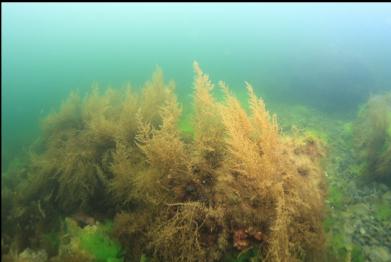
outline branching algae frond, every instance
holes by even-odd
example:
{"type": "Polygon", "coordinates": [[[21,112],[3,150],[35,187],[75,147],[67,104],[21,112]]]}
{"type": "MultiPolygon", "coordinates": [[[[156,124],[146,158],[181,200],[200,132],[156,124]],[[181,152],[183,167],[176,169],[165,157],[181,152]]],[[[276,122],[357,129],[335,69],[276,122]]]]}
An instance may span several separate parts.
{"type": "MultiPolygon", "coordinates": [[[[224,95],[223,101],[218,101],[212,94],[214,86],[207,75],[203,73],[198,64],[194,62],[194,91],[193,138],[186,136],[179,128],[182,109],[174,93],[174,82],[165,84],[162,72],[159,68],[139,92],[129,86],[122,89],[109,89],[103,93],[96,86],[83,98],[73,92],[58,112],[52,114],[43,121],[43,133],[38,147],[32,153],[27,171],[30,183],[15,183],[28,195],[14,205],[7,205],[4,210],[6,219],[15,218],[17,224],[25,221],[14,215],[31,203],[41,204],[37,210],[31,207],[38,214],[49,214],[49,208],[59,217],[75,217],[75,213],[82,212],[95,219],[85,219],[88,223],[107,218],[114,220],[112,234],[122,245],[126,261],[139,261],[140,257],[148,257],[158,261],[219,261],[227,252],[252,250],[263,261],[286,261],[307,260],[322,257],[324,243],[322,227],[324,204],[324,184],[320,160],[324,152],[322,146],[314,138],[288,137],[281,134],[276,117],[268,112],[262,99],[257,98],[251,84],[245,83],[248,95],[249,114],[223,81],[217,85],[224,95]],[[43,205],[35,199],[46,199],[43,205]]],[[[3,234],[5,252],[10,252],[9,244],[14,241],[12,235],[22,235],[22,230],[8,229],[3,234]]],[[[1,193],[9,200],[16,186],[10,186],[1,193]]],[[[39,237],[42,231],[34,230],[28,232],[32,239],[39,237]]],[[[107,249],[109,253],[117,254],[116,249],[107,249]]],[[[76,257],[87,256],[77,251],[76,257]]],[[[95,243],[86,241],[86,248],[95,243]]],[[[23,246],[32,246],[32,240],[23,246]]],[[[67,256],[71,258],[72,254],[60,253],[67,256]]]]}

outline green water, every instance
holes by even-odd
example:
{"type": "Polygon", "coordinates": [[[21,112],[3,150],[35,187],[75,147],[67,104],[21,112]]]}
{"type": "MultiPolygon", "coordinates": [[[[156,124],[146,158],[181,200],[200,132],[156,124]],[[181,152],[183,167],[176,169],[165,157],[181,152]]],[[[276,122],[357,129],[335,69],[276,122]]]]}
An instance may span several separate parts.
{"type": "MultiPolygon", "coordinates": [[[[295,3],[228,3],[224,4],[208,3],[179,4],[175,3],[113,3],[91,4],[2,3],[2,121],[2,172],[11,164],[17,165],[29,150],[31,144],[40,136],[40,120],[57,109],[72,90],[79,90],[83,95],[95,82],[103,89],[110,86],[118,89],[130,81],[134,88],[141,88],[157,66],[161,66],[166,80],[175,79],[179,103],[183,106],[182,131],[191,132],[190,122],[193,108],[193,61],[197,61],[214,83],[224,80],[243,104],[246,100],[245,81],[251,83],[256,94],[264,99],[268,109],[278,114],[280,125],[284,131],[294,125],[320,137],[328,143],[328,163],[327,167],[329,191],[328,203],[335,211],[325,221],[327,231],[332,233],[333,252],[343,258],[350,256],[353,261],[362,261],[363,249],[371,260],[387,257],[382,250],[375,254],[365,250],[369,243],[361,244],[345,235],[354,229],[346,229],[353,215],[362,216],[360,205],[352,200],[347,188],[357,188],[348,180],[359,176],[363,169],[354,158],[351,127],[359,111],[371,96],[391,91],[391,3],[368,4],[328,3],[317,4],[295,3]],[[347,204],[352,212],[344,212],[347,204]]],[[[389,229],[390,213],[389,193],[367,201],[364,209],[389,229]]],[[[256,255],[251,249],[242,259],[256,255]]],[[[383,238],[371,246],[381,247],[383,238]]],[[[391,126],[387,130],[389,138],[391,126]]]]}
{"type": "Polygon", "coordinates": [[[244,81],[249,81],[268,102],[302,103],[339,114],[354,110],[358,102],[363,102],[369,94],[391,87],[390,71],[391,63],[391,21],[389,4],[250,4],[200,4],[151,3],[147,4],[39,4],[2,4],[2,158],[8,160],[29,143],[38,132],[37,120],[55,108],[72,89],[86,90],[94,81],[103,86],[112,85],[117,86],[130,81],[135,85],[141,85],[149,76],[157,65],[161,65],[168,79],[175,79],[181,100],[187,104],[193,78],[192,61],[197,60],[215,81],[223,79],[233,88],[241,88],[244,81]]]}

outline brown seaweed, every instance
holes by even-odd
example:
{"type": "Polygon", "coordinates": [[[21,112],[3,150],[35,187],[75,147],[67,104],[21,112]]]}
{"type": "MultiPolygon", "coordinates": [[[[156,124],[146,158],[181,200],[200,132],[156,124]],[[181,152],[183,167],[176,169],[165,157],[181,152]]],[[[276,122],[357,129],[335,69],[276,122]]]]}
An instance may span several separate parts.
{"type": "MultiPolygon", "coordinates": [[[[324,151],[321,145],[312,139],[284,136],[279,129],[276,116],[267,111],[263,99],[257,98],[251,84],[245,83],[249,99],[250,113],[246,112],[224,82],[218,83],[224,94],[224,101],[217,101],[212,94],[214,85],[195,62],[193,138],[185,138],[178,126],[182,110],[174,93],[174,82],[165,83],[161,69],[157,69],[151,81],[146,82],[141,92],[136,92],[129,86],[122,89],[109,89],[103,93],[96,86],[83,98],[73,92],[58,111],[48,116],[43,122],[42,136],[31,156],[25,179],[2,190],[3,200],[12,201],[11,192],[19,187],[24,189],[17,204],[5,206],[4,212],[7,217],[12,217],[20,224],[25,224],[34,229],[29,233],[33,238],[40,235],[43,230],[37,230],[50,210],[61,216],[71,216],[81,211],[96,220],[104,218],[114,219],[113,235],[125,246],[125,257],[137,260],[143,253],[157,260],[172,261],[216,261],[222,258],[223,254],[231,250],[257,249],[265,261],[287,261],[304,260],[321,256],[324,244],[322,227],[324,196],[323,172],[319,163],[324,151]],[[11,215],[20,211],[28,217],[11,215]],[[41,219],[27,220],[33,214],[41,219]]],[[[8,230],[1,237],[10,236],[16,231],[8,230]]],[[[23,247],[31,246],[34,242],[28,241],[23,247]]],[[[61,254],[70,259],[73,254],[61,254]]]]}

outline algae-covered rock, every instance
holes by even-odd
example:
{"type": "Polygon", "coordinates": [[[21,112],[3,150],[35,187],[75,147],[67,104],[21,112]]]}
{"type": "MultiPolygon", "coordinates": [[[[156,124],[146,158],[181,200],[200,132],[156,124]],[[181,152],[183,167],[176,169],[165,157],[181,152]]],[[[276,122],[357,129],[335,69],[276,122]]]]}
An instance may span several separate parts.
{"type": "Polygon", "coordinates": [[[65,221],[66,229],[65,235],[66,234],[69,241],[61,244],[60,253],[74,254],[79,253],[84,254],[95,261],[100,261],[104,262],[109,261],[123,261],[121,258],[121,248],[118,243],[109,237],[111,231],[112,225],[109,221],[103,224],[98,223],[95,225],[90,225],[80,228],[77,224],[77,222],[67,217],[65,221]]]}

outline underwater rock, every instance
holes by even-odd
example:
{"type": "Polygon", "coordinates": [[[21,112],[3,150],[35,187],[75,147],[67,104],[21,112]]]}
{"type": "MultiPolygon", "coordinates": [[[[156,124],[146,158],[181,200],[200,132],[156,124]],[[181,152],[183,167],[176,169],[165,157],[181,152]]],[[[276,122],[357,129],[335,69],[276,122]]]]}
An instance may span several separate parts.
{"type": "Polygon", "coordinates": [[[355,245],[365,250],[365,261],[391,261],[391,260],[383,260],[387,258],[387,252],[391,251],[386,249],[391,246],[391,232],[388,221],[384,219],[379,219],[379,212],[380,212],[381,217],[386,215],[382,214],[385,213],[383,203],[389,203],[390,201],[384,201],[384,199],[388,199],[391,195],[388,191],[386,192],[387,187],[379,183],[375,183],[371,184],[367,184],[360,188],[355,185],[351,186],[349,191],[355,191],[357,196],[355,201],[348,203],[345,210],[339,211],[338,216],[343,224],[342,232],[346,233],[346,238],[352,240],[355,245]],[[372,253],[371,252],[372,247],[382,247],[372,253]]]}

